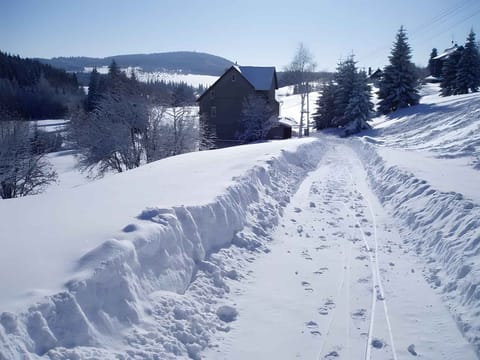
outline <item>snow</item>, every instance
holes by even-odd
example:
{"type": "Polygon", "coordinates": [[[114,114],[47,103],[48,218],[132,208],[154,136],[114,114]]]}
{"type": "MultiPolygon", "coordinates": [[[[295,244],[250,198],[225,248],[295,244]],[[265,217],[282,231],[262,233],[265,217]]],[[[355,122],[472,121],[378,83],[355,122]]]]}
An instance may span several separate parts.
{"type": "MultiPolygon", "coordinates": [[[[176,156],[125,173],[86,183],[72,167],[73,153],[49,154],[63,181],[42,195],[0,201],[0,217],[2,221],[0,264],[0,359],[292,359],[409,359],[413,356],[429,359],[477,359],[480,355],[480,282],[480,261],[479,130],[480,93],[440,98],[437,84],[424,86],[422,104],[374,119],[374,129],[348,139],[322,132],[311,138],[277,141],[176,156]]],[[[298,119],[300,97],[281,90],[282,115],[298,119]]]]}
{"type": "MultiPolygon", "coordinates": [[[[300,122],[301,94],[294,95],[290,95],[294,88],[288,87],[278,89],[276,94],[277,100],[280,104],[280,116],[284,118],[289,118],[294,120],[298,125],[300,122]]],[[[309,95],[310,124],[313,128],[313,114],[316,108],[315,104],[319,96],[319,92],[311,92],[309,95]]],[[[306,126],[306,118],[304,118],[304,126],[306,126]]]]}
{"type": "Polygon", "coordinates": [[[270,246],[270,251],[244,270],[247,274],[245,282],[228,282],[232,289],[227,298],[236,303],[239,315],[230,332],[218,335],[217,340],[205,354],[205,359],[332,359],[336,358],[347,359],[408,359],[412,348],[421,356],[432,359],[476,359],[471,347],[458,330],[454,321],[435,292],[424,279],[421,271],[411,271],[419,266],[417,257],[406,252],[400,233],[367,184],[367,174],[353,147],[340,140],[326,136],[321,138],[326,147],[317,170],[309,174],[293,198],[272,237],[274,241],[270,246]]]}
{"type": "Polygon", "coordinates": [[[48,132],[59,132],[64,131],[67,124],[68,124],[68,120],[62,119],[49,119],[45,120],[41,120],[31,121],[32,124],[35,124],[38,128],[40,130],[48,132]]]}
{"type": "Polygon", "coordinates": [[[268,67],[246,66],[238,66],[237,69],[252,85],[257,91],[266,91],[271,89],[275,74],[275,67],[268,67]]]}
{"type": "MultiPolygon", "coordinates": [[[[192,308],[205,306],[207,300],[226,291],[221,278],[215,280],[213,288],[209,291],[200,280],[191,285],[192,277],[200,278],[202,272],[209,273],[217,267],[204,260],[206,256],[234,242],[241,247],[256,247],[255,235],[241,232],[255,208],[259,211],[256,232],[272,227],[301,178],[314,166],[316,149],[322,145],[310,139],[272,142],[172,157],[131,171],[70,189],[0,202],[0,214],[2,221],[0,264],[0,304],[3,313],[0,319],[0,354],[6,358],[16,358],[24,354],[41,355],[50,350],[49,356],[70,357],[68,347],[95,346],[106,336],[108,345],[117,340],[119,330],[136,323],[156,321],[156,305],[162,319],[170,314],[182,318],[182,312],[170,313],[182,302],[187,302],[187,320],[191,321],[192,308]],[[187,290],[194,293],[176,301],[174,294],[184,294],[187,290]],[[166,300],[173,308],[161,305],[166,300]]],[[[198,336],[190,342],[197,325],[191,324],[193,333],[171,332],[169,322],[162,320],[152,352],[169,354],[182,353],[196,354],[206,346],[206,340],[198,336]],[[169,346],[167,338],[176,343],[169,346]]],[[[205,322],[205,336],[216,328],[219,319],[215,308],[211,307],[198,321],[205,322]]],[[[233,319],[228,307],[220,311],[221,317],[233,319]]],[[[127,334],[130,350],[135,342],[136,333],[127,334]]],[[[79,347],[73,350],[84,356],[93,350],[79,347]]],[[[100,349],[95,349],[96,356],[107,357],[100,349]]]]}
{"type": "Polygon", "coordinates": [[[0,213],[3,221],[1,241],[5,246],[0,258],[0,282],[6,287],[0,294],[0,304],[7,308],[23,305],[25,289],[41,295],[58,291],[67,278],[72,265],[80,255],[94,248],[116,234],[149,207],[170,208],[177,206],[202,206],[210,203],[234,184],[234,178],[242,175],[257,163],[265,162],[282,150],[289,151],[299,145],[293,140],[288,146],[282,141],[225,150],[188,154],[163,160],[126,173],[110,177],[65,191],[58,191],[31,197],[0,201],[0,213]],[[28,227],[19,227],[19,219],[28,223],[28,227]],[[15,279],[9,275],[12,271],[16,274],[15,279]],[[6,239],[17,239],[13,243],[6,239]]]}
{"type": "MultiPolygon", "coordinates": [[[[139,67],[129,67],[120,69],[129,76],[133,70],[138,80],[143,82],[156,81],[161,81],[177,83],[185,83],[193,87],[198,87],[201,85],[207,87],[211,86],[218,78],[218,76],[194,74],[187,74],[180,72],[161,72],[163,71],[147,72],[139,67]]],[[[108,74],[108,66],[97,67],[97,70],[101,74],[108,74]]],[[[85,67],[84,72],[91,72],[94,67],[85,67]]]]}

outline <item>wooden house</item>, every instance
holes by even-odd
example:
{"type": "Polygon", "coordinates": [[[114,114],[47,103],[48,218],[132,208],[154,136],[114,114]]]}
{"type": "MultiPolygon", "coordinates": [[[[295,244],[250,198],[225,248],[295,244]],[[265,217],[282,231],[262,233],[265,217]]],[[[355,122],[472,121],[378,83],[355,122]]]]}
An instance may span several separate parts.
{"type": "Polygon", "coordinates": [[[272,109],[272,116],[279,116],[279,104],[275,98],[275,91],[278,87],[277,77],[275,67],[238,66],[234,65],[227,69],[223,75],[196,100],[199,104],[201,118],[204,123],[216,136],[216,143],[217,147],[224,147],[238,144],[237,135],[241,128],[242,114],[242,110],[244,99],[250,95],[258,96],[262,96],[272,109]]]}

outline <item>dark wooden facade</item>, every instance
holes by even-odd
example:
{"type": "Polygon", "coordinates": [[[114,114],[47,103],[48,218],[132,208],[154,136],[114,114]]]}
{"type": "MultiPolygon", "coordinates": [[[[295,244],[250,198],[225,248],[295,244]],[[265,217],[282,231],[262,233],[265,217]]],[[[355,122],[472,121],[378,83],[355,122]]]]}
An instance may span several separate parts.
{"type": "Polygon", "coordinates": [[[201,118],[210,130],[215,132],[217,147],[224,147],[238,144],[236,136],[241,127],[242,115],[242,108],[245,98],[250,95],[262,96],[267,100],[273,111],[272,115],[278,116],[279,112],[279,105],[275,98],[275,91],[278,87],[276,73],[274,67],[246,67],[232,66],[209,88],[198,98],[199,108],[201,118]]]}

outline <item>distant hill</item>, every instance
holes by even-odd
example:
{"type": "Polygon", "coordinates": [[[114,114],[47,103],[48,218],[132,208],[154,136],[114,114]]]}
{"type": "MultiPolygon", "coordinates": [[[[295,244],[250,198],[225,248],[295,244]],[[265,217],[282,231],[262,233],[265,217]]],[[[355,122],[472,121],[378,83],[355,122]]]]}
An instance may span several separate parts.
{"type": "Polygon", "coordinates": [[[55,67],[64,69],[71,72],[82,72],[85,67],[95,67],[108,66],[111,62],[113,58],[120,67],[140,67],[146,72],[161,71],[171,72],[175,71],[190,74],[211,75],[218,76],[222,74],[227,67],[234,64],[230,61],[221,57],[205,53],[183,51],[179,52],[171,52],[147,54],[138,54],[111,56],[103,58],[79,57],[58,57],[50,59],[44,59],[40,58],[37,60],[55,67]]]}
{"type": "Polygon", "coordinates": [[[29,119],[56,118],[65,116],[68,106],[80,101],[84,95],[80,89],[75,75],[35,60],[21,58],[0,51],[0,121],[7,117],[7,113],[11,116],[29,119]]]}

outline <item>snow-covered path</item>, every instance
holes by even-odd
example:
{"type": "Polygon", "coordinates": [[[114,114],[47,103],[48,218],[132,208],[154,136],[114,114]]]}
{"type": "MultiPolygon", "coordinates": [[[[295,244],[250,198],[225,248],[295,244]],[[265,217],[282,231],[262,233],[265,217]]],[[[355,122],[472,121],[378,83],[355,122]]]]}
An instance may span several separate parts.
{"type": "Polygon", "coordinates": [[[346,140],[328,138],[327,151],[316,170],[305,179],[286,211],[270,246],[271,252],[251,264],[249,275],[244,281],[231,283],[232,297],[239,312],[238,320],[231,324],[231,331],[216,340],[216,344],[203,355],[205,359],[408,359],[417,356],[426,359],[476,359],[473,349],[462,336],[450,314],[435,291],[425,281],[418,259],[403,249],[397,223],[388,216],[368,186],[366,172],[361,162],[346,140]]]}

